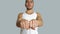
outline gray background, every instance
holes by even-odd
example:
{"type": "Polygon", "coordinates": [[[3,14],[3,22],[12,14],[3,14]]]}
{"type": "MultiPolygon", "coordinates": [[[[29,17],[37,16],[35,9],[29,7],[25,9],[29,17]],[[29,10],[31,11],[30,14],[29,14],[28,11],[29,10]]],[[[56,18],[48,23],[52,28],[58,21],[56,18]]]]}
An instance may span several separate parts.
{"type": "MultiPolygon", "coordinates": [[[[37,11],[41,13],[44,23],[44,26],[39,28],[38,32],[39,30],[39,34],[60,34],[60,0],[34,0],[35,4],[34,9],[34,11],[37,11]]],[[[20,30],[17,26],[16,28],[16,22],[18,13],[20,12],[24,12],[26,8],[25,9],[25,5],[24,7],[25,0],[0,0],[0,34],[20,34],[20,30]]]]}

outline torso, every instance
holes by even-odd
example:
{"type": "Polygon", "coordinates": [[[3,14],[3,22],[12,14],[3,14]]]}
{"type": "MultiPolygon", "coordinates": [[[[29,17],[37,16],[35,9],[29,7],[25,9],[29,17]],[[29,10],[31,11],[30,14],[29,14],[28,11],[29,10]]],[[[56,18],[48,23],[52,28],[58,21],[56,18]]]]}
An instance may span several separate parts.
{"type": "Polygon", "coordinates": [[[22,18],[28,20],[29,21],[33,19],[36,19],[37,18],[37,14],[35,12],[32,14],[28,14],[24,12],[22,16],[22,18]]]}
{"type": "MultiPolygon", "coordinates": [[[[30,15],[24,12],[22,16],[22,18],[28,20],[29,21],[33,19],[36,19],[37,17],[37,13],[35,12],[31,14],[30,15]]],[[[22,34],[38,34],[38,30],[37,32],[38,27],[36,27],[35,30],[31,29],[27,30],[26,29],[22,29],[22,34]]]]}

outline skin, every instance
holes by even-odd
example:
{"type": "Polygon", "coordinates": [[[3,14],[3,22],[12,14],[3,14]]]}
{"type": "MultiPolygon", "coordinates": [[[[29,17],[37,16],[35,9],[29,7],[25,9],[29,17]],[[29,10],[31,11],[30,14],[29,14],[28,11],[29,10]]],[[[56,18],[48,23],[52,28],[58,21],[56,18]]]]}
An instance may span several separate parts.
{"type": "MultiPolygon", "coordinates": [[[[19,13],[18,16],[16,24],[16,26],[20,28],[27,29],[32,28],[30,29],[35,29],[35,27],[41,27],[43,24],[42,18],[40,14],[38,12],[37,14],[37,18],[35,19],[30,20],[32,21],[28,21],[22,18],[22,14],[24,13],[19,13]],[[29,23],[28,24],[28,22],[29,22],[29,23]],[[36,24],[36,25],[35,26],[35,24],[36,24]]],[[[34,12],[33,9],[34,4],[33,0],[26,0],[25,4],[26,8],[27,8],[26,13],[30,15],[31,14],[34,12]]]]}

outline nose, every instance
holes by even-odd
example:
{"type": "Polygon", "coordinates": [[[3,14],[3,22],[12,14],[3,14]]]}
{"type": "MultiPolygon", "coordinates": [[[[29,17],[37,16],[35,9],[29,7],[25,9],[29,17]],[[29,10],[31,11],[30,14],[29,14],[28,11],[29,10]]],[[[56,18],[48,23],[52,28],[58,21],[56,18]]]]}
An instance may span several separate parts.
{"type": "Polygon", "coordinates": [[[31,4],[32,3],[28,3],[29,7],[31,4]]]}

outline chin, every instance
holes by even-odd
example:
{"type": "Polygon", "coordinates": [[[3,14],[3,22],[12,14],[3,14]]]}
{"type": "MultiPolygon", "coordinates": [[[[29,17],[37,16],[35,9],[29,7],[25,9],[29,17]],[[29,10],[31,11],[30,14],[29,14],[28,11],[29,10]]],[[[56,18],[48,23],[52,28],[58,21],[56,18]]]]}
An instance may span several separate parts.
{"type": "Polygon", "coordinates": [[[33,8],[28,8],[26,9],[31,10],[33,8]]]}

